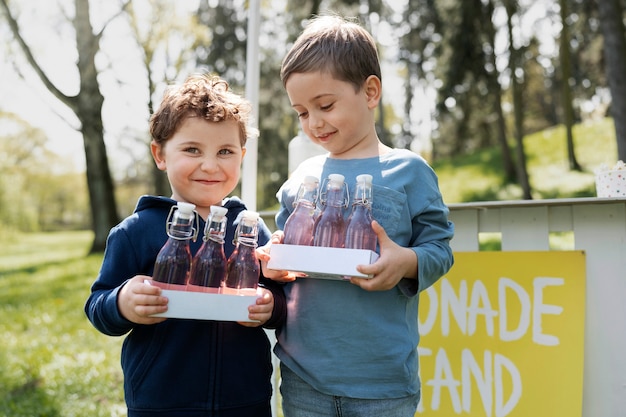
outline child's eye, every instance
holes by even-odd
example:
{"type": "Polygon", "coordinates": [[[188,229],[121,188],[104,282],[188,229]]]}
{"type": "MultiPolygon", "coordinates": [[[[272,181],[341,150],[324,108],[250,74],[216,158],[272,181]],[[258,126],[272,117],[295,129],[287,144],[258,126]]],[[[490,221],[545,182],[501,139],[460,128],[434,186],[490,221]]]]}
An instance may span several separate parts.
{"type": "Polygon", "coordinates": [[[332,102],[331,104],[324,106],[320,106],[320,108],[322,111],[326,111],[331,109],[333,105],[332,102]]]}
{"type": "Polygon", "coordinates": [[[220,155],[228,155],[233,154],[233,151],[229,149],[222,149],[218,151],[219,156],[220,155]]]}
{"type": "Polygon", "coordinates": [[[184,152],[194,154],[198,154],[200,152],[198,148],[193,147],[189,147],[184,149],[184,152]]]}
{"type": "Polygon", "coordinates": [[[308,112],[301,112],[297,114],[298,118],[306,118],[308,116],[308,112]]]}

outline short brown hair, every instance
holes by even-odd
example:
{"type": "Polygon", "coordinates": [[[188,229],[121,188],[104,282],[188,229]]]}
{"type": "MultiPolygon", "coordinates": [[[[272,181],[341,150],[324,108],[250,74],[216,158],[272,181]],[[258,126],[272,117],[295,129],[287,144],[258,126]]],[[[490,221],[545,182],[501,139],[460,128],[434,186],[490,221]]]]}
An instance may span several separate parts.
{"type": "Polygon", "coordinates": [[[217,76],[205,74],[201,75],[190,75],[181,86],[171,86],[166,89],[160,107],[150,118],[150,133],[156,144],[163,145],[177,131],[183,121],[190,117],[199,117],[211,122],[219,122],[229,120],[235,120],[239,126],[241,145],[245,146],[248,137],[258,135],[258,130],[248,126],[252,108],[249,102],[243,97],[229,90],[229,83],[217,76]]]}
{"type": "Polygon", "coordinates": [[[381,79],[380,64],[375,41],[369,32],[354,21],[335,15],[326,15],[313,18],[298,38],[283,60],[280,75],[284,86],[292,73],[305,73],[319,71],[328,72],[337,79],[351,83],[358,90],[369,76],[374,75],[381,79]]]}

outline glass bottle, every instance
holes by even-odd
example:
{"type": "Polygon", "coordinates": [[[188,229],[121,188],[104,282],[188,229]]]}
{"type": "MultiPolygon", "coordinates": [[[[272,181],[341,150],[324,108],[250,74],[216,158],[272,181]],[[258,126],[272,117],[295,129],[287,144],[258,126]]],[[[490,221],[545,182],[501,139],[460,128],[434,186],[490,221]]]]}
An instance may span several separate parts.
{"type": "Polygon", "coordinates": [[[309,246],[313,245],[313,232],[315,221],[315,207],[317,199],[319,180],[314,176],[305,176],[297,194],[294,210],[285,222],[283,243],[287,244],[309,246]]]}
{"type": "Polygon", "coordinates": [[[168,239],[159,252],[156,258],[153,275],[153,283],[161,288],[175,290],[185,290],[187,283],[192,259],[189,244],[189,240],[197,238],[197,229],[194,225],[194,219],[197,227],[197,218],[194,204],[182,202],[178,202],[176,206],[172,206],[166,222],[166,231],[168,235],[168,239]]]}
{"type": "Polygon", "coordinates": [[[227,273],[227,260],[224,250],[224,239],[226,230],[227,220],[226,216],[228,209],[220,206],[210,206],[210,213],[205,226],[203,240],[203,244],[193,258],[192,262],[187,290],[189,291],[218,293],[227,273]]]}
{"type": "Polygon", "coordinates": [[[344,176],[339,174],[330,174],[326,182],[326,190],[321,199],[323,206],[322,211],[316,221],[314,229],[314,246],[333,247],[340,248],[344,246],[345,238],[345,221],[343,215],[343,210],[347,205],[347,189],[344,180],[344,176]]]}
{"type": "Polygon", "coordinates": [[[356,177],[356,185],[354,198],[352,207],[352,211],[347,222],[345,247],[353,249],[368,249],[372,251],[376,251],[377,237],[371,225],[373,219],[371,211],[372,199],[372,176],[368,174],[361,174],[356,177]]]}
{"type": "Polygon", "coordinates": [[[256,252],[258,236],[258,223],[259,213],[247,210],[242,212],[240,221],[235,232],[235,248],[228,260],[228,272],[222,290],[223,293],[230,294],[255,295],[260,275],[260,267],[256,252]]]}

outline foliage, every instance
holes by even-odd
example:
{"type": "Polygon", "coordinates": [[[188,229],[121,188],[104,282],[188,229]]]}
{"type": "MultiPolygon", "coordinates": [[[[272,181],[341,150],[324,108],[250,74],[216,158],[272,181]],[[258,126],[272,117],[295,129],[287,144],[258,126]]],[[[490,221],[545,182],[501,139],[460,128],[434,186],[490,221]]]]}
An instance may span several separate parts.
{"type": "MultiPolygon", "coordinates": [[[[385,80],[392,70],[403,85],[385,95],[384,114],[377,125],[382,141],[405,147],[415,138],[437,159],[444,157],[458,162],[466,153],[470,164],[476,152],[497,142],[506,150],[505,135],[511,136],[514,128],[502,129],[499,106],[511,125],[511,71],[504,7],[516,2],[514,47],[523,53],[523,63],[514,70],[524,85],[524,130],[528,133],[554,125],[561,119],[560,88],[563,84],[556,47],[562,26],[557,0],[547,2],[487,0],[406,1],[401,5],[393,2],[342,0],[308,0],[301,2],[261,2],[260,42],[259,131],[257,198],[260,209],[271,208],[275,202],[275,191],[287,176],[289,140],[297,134],[298,126],[279,78],[280,60],[310,16],[330,12],[357,18],[378,39],[385,80]],[[388,108],[404,115],[401,123],[389,116],[388,108]],[[501,95],[502,106],[494,105],[501,95]]],[[[168,1],[108,3],[84,0],[65,3],[46,18],[42,7],[0,0],[3,10],[0,31],[9,34],[12,8],[30,45],[34,30],[50,35],[45,42],[61,42],[74,58],[93,51],[83,43],[97,35],[100,52],[94,57],[99,79],[116,79],[114,93],[103,85],[108,103],[113,103],[119,93],[137,108],[145,104],[146,113],[153,111],[153,102],[165,86],[192,71],[216,72],[226,78],[237,92],[243,92],[246,81],[247,6],[251,3],[241,0],[178,2],[174,9],[168,1]],[[119,38],[133,38],[140,46],[136,51],[120,47],[119,38]],[[92,6],[93,29],[74,37],[79,27],[91,29],[86,6],[92,6]],[[73,26],[68,18],[73,15],[84,25],[73,26]],[[148,85],[141,94],[144,79],[148,85]]],[[[567,82],[572,85],[578,119],[595,110],[604,114],[607,107],[607,76],[602,52],[604,41],[596,2],[573,0],[566,21],[571,28],[572,76],[567,82]]],[[[86,189],[102,188],[72,178],[61,182],[70,184],[59,195],[48,191],[60,187],[48,185],[46,177],[27,182],[38,186],[46,201],[38,201],[38,213],[28,213],[20,227],[27,230],[47,230],[67,225],[66,218],[85,226],[91,219],[90,215],[79,218],[61,211],[63,207],[88,207],[86,189]],[[78,202],[67,196],[83,196],[78,202]]],[[[138,194],[155,193],[165,178],[161,171],[151,178],[155,170],[150,157],[143,152],[130,162],[123,179],[118,172],[115,197],[104,200],[117,203],[117,214],[123,216],[133,209],[138,194]]],[[[65,55],[43,53],[49,44],[33,41],[33,63],[19,52],[15,33],[6,44],[10,63],[22,74],[37,61],[53,76],[51,58],[73,71],[83,59],[63,59],[65,55]]],[[[494,179],[487,188],[469,188],[459,200],[516,198],[518,188],[494,179]]],[[[86,149],[95,151],[86,164],[102,171],[88,176],[93,184],[109,175],[105,155],[108,150],[88,143],[100,140],[99,132],[89,131],[86,149]]],[[[0,182],[0,219],[5,220],[13,197],[7,195],[7,188],[16,194],[24,185],[5,176],[0,182]]],[[[51,91],[60,101],[89,110],[100,101],[83,96],[82,82],[76,100],[55,89],[51,91]]],[[[148,133],[126,130],[115,141],[118,151],[147,141],[148,133]]],[[[113,214],[105,220],[95,215],[93,225],[100,244],[113,214]]],[[[83,128],[103,129],[98,120],[83,122],[83,128]]],[[[497,152],[489,150],[479,156],[498,162],[497,152]]],[[[559,194],[539,187],[536,198],[559,194]]],[[[107,115],[104,126],[110,136],[113,124],[107,115]]],[[[107,206],[101,202],[88,206],[95,212],[107,206]]],[[[130,113],[117,118],[130,126],[130,113]]]]}
{"type": "Polygon", "coordinates": [[[87,179],[87,188],[89,192],[92,227],[94,231],[94,240],[91,251],[104,250],[108,230],[118,222],[113,180],[110,172],[104,136],[104,126],[102,116],[104,97],[101,91],[99,77],[102,73],[96,67],[96,56],[100,50],[101,33],[94,33],[91,18],[89,0],[74,0],[73,30],[75,37],[77,56],[74,62],[78,77],[74,80],[79,92],[75,94],[67,94],[53,79],[36,58],[22,30],[26,24],[10,8],[7,0],[0,0],[2,11],[12,35],[27,63],[28,68],[32,69],[49,94],[55,97],[58,104],[73,114],[79,122],[84,145],[87,179]]]}
{"type": "Polygon", "coordinates": [[[85,179],[83,174],[75,173],[59,156],[45,148],[46,137],[43,131],[33,127],[16,115],[0,112],[0,123],[3,132],[0,136],[0,200],[0,224],[7,228],[24,231],[47,231],[65,228],[84,229],[89,226],[89,220],[85,179]]]}
{"type": "Polygon", "coordinates": [[[0,243],[0,316],[0,338],[3,342],[0,346],[0,415],[16,417],[53,416],[122,416],[127,412],[123,401],[122,378],[119,360],[122,339],[104,336],[96,331],[87,320],[83,308],[91,284],[97,273],[102,256],[86,254],[93,236],[91,232],[63,232],[42,234],[3,234],[0,243]]]}
{"type": "MultiPolygon", "coordinates": [[[[531,186],[534,199],[589,197],[596,196],[594,171],[602,162],[612,166],[617,160],[616,142],[612,119],[606,118],[598,121],[582,123],[574,126],[573,134],[579,162],[584,167],[582,172],[570,171],[568,167],[565,134],[565,128],[560,125],[553,128],[527,135],[524,140],[531,186]]],[[[521,189],[516,185],[503,183],[501,159],[498,149],[486,148],[468,155],[449,158],[434,162],[433,166],[439,178],[440,187],[446,203],[456,203],[477,201],[521,199],[521,189]]]]}

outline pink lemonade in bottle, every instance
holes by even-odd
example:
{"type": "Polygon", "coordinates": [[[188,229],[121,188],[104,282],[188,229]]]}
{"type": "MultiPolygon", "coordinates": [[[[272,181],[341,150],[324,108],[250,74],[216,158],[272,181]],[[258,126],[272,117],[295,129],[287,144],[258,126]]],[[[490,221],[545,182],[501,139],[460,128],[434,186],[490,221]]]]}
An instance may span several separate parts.
{"type": "Polygon", "coordinates": [[[323,206],[322,211],[316,221],[314,229],[314,246],[343,248],[345,240],[345,221],[343,217],[343,210],[347,204],[347,192],[344,181],[344,176],[339,174],[330,174],[327,179],[325,193],[321,199],[323,206]]]}
{"type": "Polygon", "coordinates": [[[260,275],[260,265],[256,253],[258,237],[258,213],[245,210],[242,214],[235,233],[235,248],[228,260],[228,272],[221,291],[225,294],[250,295],[255,295],[257,288],[260,275]]]}
{"type": "Polygon", "coordinates": [[[153,274],[153,284],[165,289],[176,290],[185,290],[189,274],[192,259],[189,245],[189,241],[197,236],[197,228],[194,228],[194,221],[197,221],[195,209],[195,205],[183,202],[178,202],[176,206],[172,206],[166,224],[166,230],[168,235],[168,239],[159,252],[155,262],[153,274]]]}
{"type": "Polygon", "coordinates": [[[313,234],[315,223],[315,208],[317,199],[319,180],[313,176],[305,176],[297,194],[294,210],[288,218],[284,227],[284,238],[283,243],[287,244],[309,246],[313,245],[313,234]]]}
{"type": "Polygon", "coordinates": [[[368,249],[372,251],[376,251],[377,241],[377,237],[371,225],[373,219],[371,211],[372,199],[372,176],[368,174],[361,174],[356,177],[356,185],[352,211],[348,219],[346,233],[345,247],[353,249],[368,249]]]}
{"type": "Polygon", "coordinates": [[[224,240],[227,222],[227,208],[218,206],[211,206],[209,217],[206,222],[203,239],[203,244],[193,258],[192,262],[187,290],[197,292],[207,292],[218,293],[227,274],[227,260],[224,250],[224,240]]]}

